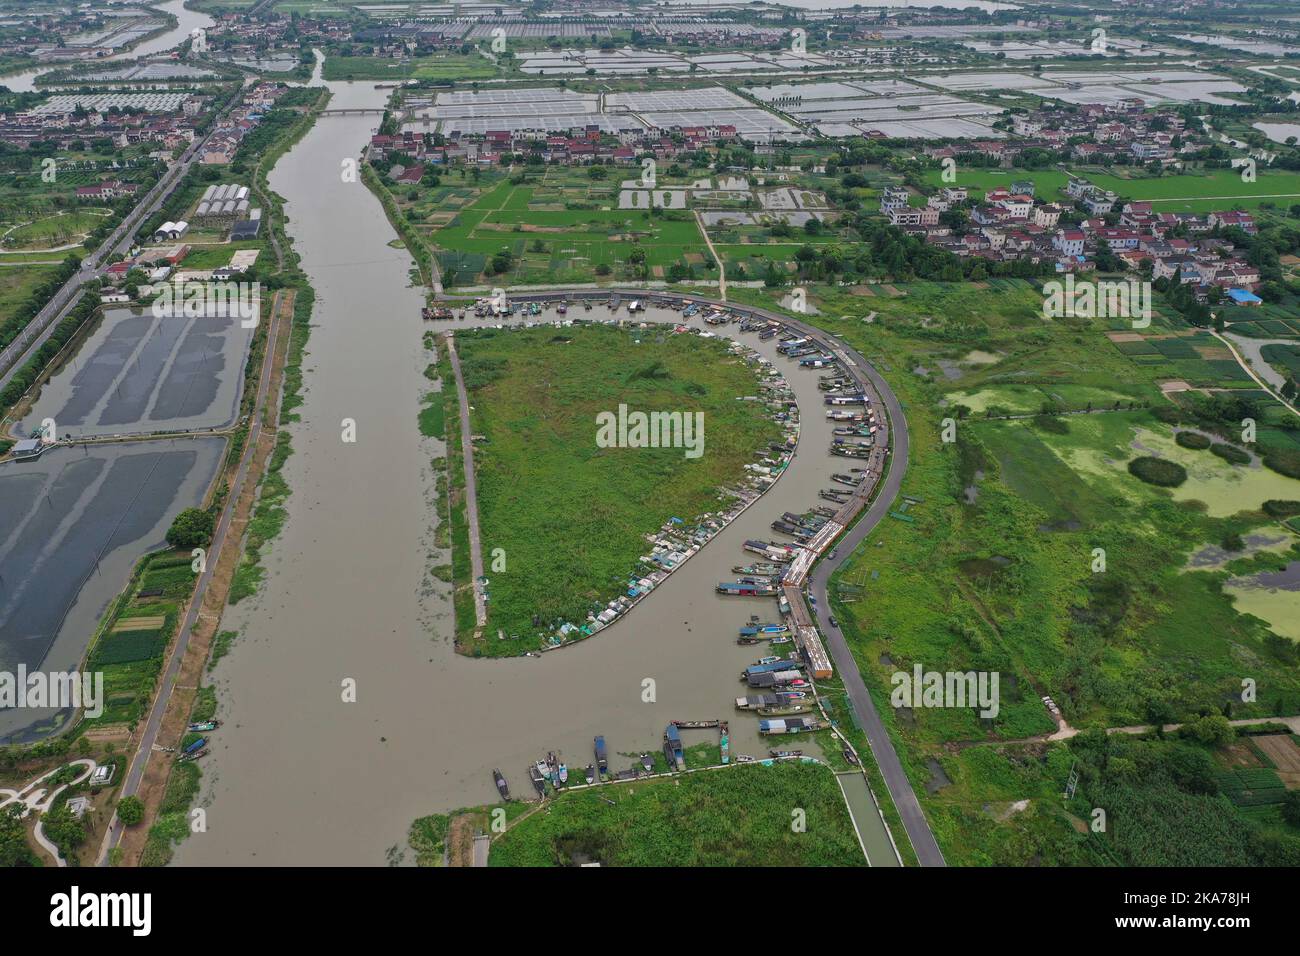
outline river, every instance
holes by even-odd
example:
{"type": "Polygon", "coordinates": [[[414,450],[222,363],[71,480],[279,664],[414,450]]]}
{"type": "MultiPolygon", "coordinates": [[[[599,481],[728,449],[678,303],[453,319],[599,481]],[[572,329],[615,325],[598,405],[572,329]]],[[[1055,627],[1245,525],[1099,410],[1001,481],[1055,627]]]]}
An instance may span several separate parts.
{"type": "MultiPolygon", "coordinates": [[[[745,692],[736,675],[764,650],[734,644],[735,631],[753,613],[776,616],[775,601],[718,598],[712,587],[745,558],[743,539],[770,536],[769,522],[786,510],[802,511],[820,501],[815,495],[846,462],[829,456],[830,426],[822,414],[816,374],[791,370],[791,383],[808,414],[795,463],[769,493],[622,621],[583,644],[536,658],[474,660],[455,655],[446,585],[431,593],[422,584],[433,546],[432,460],[442,443],[418,436],[416,415],[424,389],[420,290],[410,285],[411,261],[368,188],[339,175],[345,159],[356,155],[378,121],[375,115],[324,116],[272,171],[269,185],[286,199],[287,227],[318,296],[305,366],[306,391],[284,475],[292,489],[287,524],[265,558],[267,578],[259,595],[227,611],[221,627],[241,635],[215,673],[225,723],[205,764],[208,831],[191,836],[175,854],[180,864],[383,864],[388,847],[403,845],[410,821],[427,813],[496,800],[490,770],[500,766],[517,793],[527,793],[526,765],[554,748],[575,767],[590,762],[593,736],[606,735],[613,770],[631,766],[629,754],[658,748],[669,719],[730,718],[733,753],[763,754],[768,746],[799,746],[759,739],[756,720],[733,712],[733,697],[745,692]],[[346,417],[356,421],[357,443],[342,444],[340,424],[346,417]],[[656,680],[657,703],[642,703],[642,680],[656,680]],[[342,683],[355,681],[356,702],[343,703],[342,683]]],[[[388,93],[369,84],[332,83],[331,108],[380,107],[388,93]]],[[[888,838],[876,817],[863,833],[881,864],[889,861],[888,838]]],[[[775,358],[775,339],[760,348],[775,358]]],[[[688,731],[687,744],[707,738],[688,731]]]]}
{"type": "MultiPolygon", "coordinates": [[[[177,17],[177,26],[124,52],[93,61],[98,64],[151,55],[169,50],[181,44],[194,28],[210,28],[215,22],[212,17],[204,13],[186,9],[184,5],[185,0],[170,0],[164,3],[151,4],[156,8],[177,17]]],[[[31,92],[34,88],[34,81],[40,75],[54,70],[67,68],[70,64],[58,63],[38,67],[19,73],[0,77],[0,85],[7,86],[12,92],[31,92]]]]}

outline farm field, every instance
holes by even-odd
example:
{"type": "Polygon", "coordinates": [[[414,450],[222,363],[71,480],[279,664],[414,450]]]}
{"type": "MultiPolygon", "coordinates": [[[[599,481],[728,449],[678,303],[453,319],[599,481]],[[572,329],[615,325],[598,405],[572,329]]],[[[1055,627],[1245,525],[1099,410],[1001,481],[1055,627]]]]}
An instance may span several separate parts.
{"type": "MultiPolygon", "coordinates": [[[[738,396],[755,394],[755,373],[720,342],[659,330],[639,332],[596,326],[561,330],[553,327],[457,334],[456,341],[471,402],[473,432],[485,438],[474,446],[483,552],[504,548],[513,573],[491,576],[487,633],[506,635],[474,646],[473,652],[508,656],[535,649],[563,621],[582,626],[589,613],[625,591],[646,548],[645,538],[674,516],[687,521],[721,507],[717,489],[739,479],[755,451],[780,435],[760,404],[735,401],[738,396]],[[702,457],[687,459],[682,448],[603,448],[596,446],[596,414],[616,410],[622,402],[630,409],[703,412],[707,436],[702,457]]],[[[458,620],[458,634],[473,629],[472,608],[469,621],[458,620]]],[[[445,417],[450,426],[458,421],[454,411],[445,417]]]]}
{"type": "Polygon", "coordinates": [[[497,283],[516,284],[591,282],[599,274],[627,277],[641,275],[664,280],[674,266],[704,274],[712,262],[693,216],[683,210],[656,214],[648,211],[607,209],[534,209],[531,201],[535,187],[502,181],[460,210],[450,222],[432,233],[442,267],[460,286],[485,278],[497,283]]]}
{"type": "MultiPolygon", "coordinates": [[[[1194,174],[1127,178],[1098,170],[1080,167],[1075,173],[1102,189],[1111,190],[1128,201],[1152,201],[1158,211],[1204,213],[1232,208],[1257,209],[1265,202],[1284,208],[1300,201],[1300,173],[1268,170],[1260,170],[1254,183],[1242,182],[1240,171],[1220,169],[1200,171],[1194,174]]],[[[1001,186],[1009,188],[1013,182],[1027,180],[1035,183],[1037,196],[1045,200],[1064,199],[1064,189],[1070,177],[1062,170],[1052,170],[963,168],[959,166],[955,185],[983,191],[1001,186]]],[[[942,186],[942,170],[934,169],[925,174],[926,182],[933,186],[942,186]]]]}
{"type": "MultiPolygon", "coordinates": [[[[396,59],[385,57],[328,55],[323,70],[325,80],[377,80],[382,81],[418,79],[468,81],[492,78],[499,74],[499,68],[480,54],[453,54],[396,59]]],[[[289,5],[280,4],[278,8],[287,13],[292,12],[289,5]]]]}

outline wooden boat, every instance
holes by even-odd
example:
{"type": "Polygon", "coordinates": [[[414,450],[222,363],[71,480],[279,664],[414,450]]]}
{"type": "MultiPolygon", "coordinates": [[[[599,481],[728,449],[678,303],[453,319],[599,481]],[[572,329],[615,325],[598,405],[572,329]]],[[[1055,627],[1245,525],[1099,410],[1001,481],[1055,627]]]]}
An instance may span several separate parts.
{"type": "Polygon", "coordinates": [[[782,758],[801,757],[804,753],[800,750],[769,750],[769,755],[774,758],[782,758]]]}
{"type": "Polygon", "coordinates": [[[774,706],[758,708],[757,712],[760,716],[773,717],[793,716],[813,710],[811,702],[805,701],[786,701],[774,706]]]}
{"type": "Polygon", "coordinates": [[[545,796],[545,776],[543,772],[540,768],[541,764],[531,764],[528,769],[528,773],[534,787],[540,797],[545,796]]]}
{"type": "Polygon", "coordinates": [[[602,777],[606,775],[608,771],[608,766],[606,746],[603,736],[598,736],[594,738],[594,747],[597,764],[600,773],[602,777]]]}
{"type": "Polygon", "coordinates": [[[669,764],[670,769],[685,770],[684,752],[677,723],[673,722],[667,725],[664,737],[664,752],[669,764]]]}
{"type": "Polygon", "coordinates": [[[553,786],[559,786],[559,775],[557,759],[553,752],[548,752],[546,760],[547,768],[547,774],[553,786]]]}
{"type": "Polygon", "coordinates": [[[199,722],[188,724],[187,732],[208,732],[218,728],[221,722],[218,720],[210,720],[208,721],[199,722]]]}
{"type": "Polygon", "coordinates": [[[653,759],[649,753],[642,753],[639,758],[642,767],[646,772],[650,772],[653,768],[653,759]]]}
{"type": "Polygon", "coordinates": [[[708,729],[719,726],[720,721],[716,720],[675,720],[670,723],[680,729],[708,729]]]}
{"type": "Polygon", "coordinates": [[[495,784],[503,800],[510,801],[510,795],[508,785],[504,777],[497,768],[492,771],[495,784]]]}
{"type": "Polygon", "coordinates": [[[204,756],[209,752],[207,747],[202,748],[192,752],[183,754],[177,758],[177,762],[187,762],[199,759],[204,756]]]}

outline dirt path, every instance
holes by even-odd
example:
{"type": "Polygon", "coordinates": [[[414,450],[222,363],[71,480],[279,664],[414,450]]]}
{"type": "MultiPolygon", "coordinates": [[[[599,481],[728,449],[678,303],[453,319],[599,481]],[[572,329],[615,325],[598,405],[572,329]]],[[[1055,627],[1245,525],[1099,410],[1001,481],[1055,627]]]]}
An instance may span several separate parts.
{"type": "Polygon", "coordinates": [[[719,295],[720,302],[727,302],[725,268],[723,261],[716,251],[710,237],[700,211],[696,210],[695,216],[698,227],[710,252],[714,259],[718,269],[719,295]]]}
{"type": "Polygon", "coordinates": [[[1238,364],[1251,378],[1257,385],[1285,407],[1293,414],[1300,417],[1300,409],[1285,399],[1258,375],[1247,360],[1242,355],[1238,348],[1231,339],[1216,331],[1209,330],[1211,335],[1225,344],[1238,364]]]}
{"type": "Polygon", "coordinates": [[[115,821],[106,833],[98,861],[103,866],[112,847],[121,847],[123,865],[138,865],[151,825],[157,814],[174,761],[170,753],[153,749],[157,746],[174,746],[184,735],[203,672],[242,552],[242,539],[256,499],[259,482],[276,441],[280,392],[288,350],[296,292],[287,289],[276,294],[248,445],[229,483],[233,493],[219,520],[209,556],[210,566],[200,580],[178,634],[177,645],[148,719],[142,727],[121,795],[138,795],[145,805],[145,821],[128,830],[115,821]]]}
{"type": "Polygon", "coordinates": [[[486,624],[486,607],[480,582],[484,574],[477,502],[477,494],[468,398],[453,335],[449,333],[445,337],[457,390],[465,484],[465,499],[470,551],[472,584],[474,595],[477,632],[475,638],[479,636],[486,624]]]}

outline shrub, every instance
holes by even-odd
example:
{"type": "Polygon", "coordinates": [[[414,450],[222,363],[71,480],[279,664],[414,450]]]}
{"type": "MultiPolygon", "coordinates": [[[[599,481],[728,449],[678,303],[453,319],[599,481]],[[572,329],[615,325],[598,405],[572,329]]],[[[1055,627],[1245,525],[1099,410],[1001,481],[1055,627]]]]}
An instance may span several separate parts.
{"type": "Polygon", "coordinates": [[[1231,445],[1223,443],[1215,443],[1210,448],[1211,452],[1221,458],[1233,464],[1248,464],[1251,460],[1251,456],[1247,453],[1231,445]]]}
{"type": "Polygon", "coordinates": [[[166,540],[172,547],[186,549],[205,546],[210,542],[216,521],[211,513],[195,508],[186,508],[177,515],[167,533],[166,540]]]}
{"type": "Polygon", "coordinates": [[[1149,456],[1143,456],[1131,460],[1127,468],[1132,475],[1147,483],[1163,487],[1176,487],[1186,482],[1187,474],[1184,468],[1177,463],[1149,456]]]}
{"type": "Polygon", "coordinates": [[[1064,419],[1054,415],[1044,414],[1040,414],[1035,416],[1032,420],[1034,426],[1044,431],[1055,434],[1068,434],[1070,431],[1069,423],[1064,419]]]}
{"type": "Polygon", "coordinates": [[[1263,461],[1265,466],[1279,473],[1292,478],[1300,479],[1300,453],[1282,450],[1271,450],[1264,456],[1263,461]]]}
{"type": "Polygon", "coordinates": [[[125,826],[134,826],[142,821],[144,814],[144,807],[142,801],[137,797],[133,795],[122,798],[119,802],[116,811],[118,817],[125,826]]]}
{"type": "Polygon", "coordinates": [[[1264,502],[1263,509],[1269,515],[1275,517],[1285,517],[1300,514],[1300,501],[1292,500],[1286,500],[1272,499],[1264,502]]]}
{"type": "Polygon", "coordinates": [[[1211,447],[1211,439],[1199,433],[1190,431],[1179,431],[1175,437],[1176,442],[1181,446],[1186,448],[1198,450],[1204,450],[1211,447]]]}

